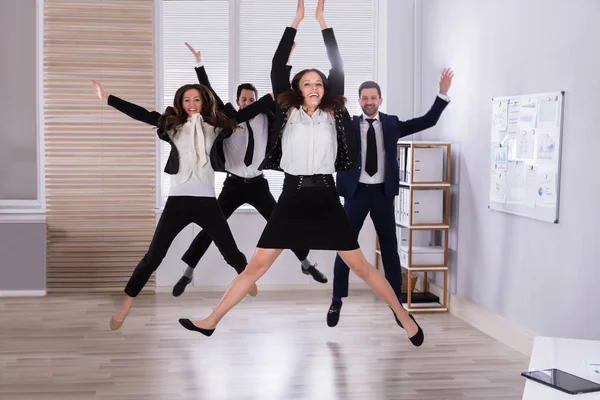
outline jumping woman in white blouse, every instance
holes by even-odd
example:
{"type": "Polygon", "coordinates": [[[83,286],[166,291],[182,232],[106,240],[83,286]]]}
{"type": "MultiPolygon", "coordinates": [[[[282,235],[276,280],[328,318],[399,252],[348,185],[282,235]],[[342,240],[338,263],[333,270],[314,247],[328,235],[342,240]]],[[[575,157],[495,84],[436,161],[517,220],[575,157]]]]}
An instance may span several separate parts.
{"type": "MultiPolygon", "coordinates": [[[[231,231],[215,197],[214,180],[215,173],[210,159],[217,156],[213,148],[213,144],[221,134],[230,134],[238,124],[217,110],[214,97],[208,88],[202,85],[192,84],[182,86],[175,94],[172,107],[168,107],[163,115],[155,111],[149,111],[142,107],[105,93],[100,83],[92,81],[97,95],[109,105],[136,120],[158,127],[157,133],[159,138],[171,144],[171,152],[164,171],[172,176],[169,195],[147,252],[137,265],[124,290],[125,294],[122,305],[110,320],[110,328],[116,330],[122,325],[132,305],[134,299],[140,292],[152,274],[160,265],[175,237],[190,223],[195,223],[205,230],[214,242],[228,264],[240,274],[245,268],[247,263],[244,255],[237,247],[231,231]]],[[[258,293],[255,285],[249,285],[247,293],[254,296],[258,293]]]]}
{"type": "Polygon", "coordinates": [[[283,191],[258,243],[257,248],[246,269],[238,275],[212,313],[204,320],[179,319],[180,324],[188,330],[196,331],[208,336],[212,335],[219,321],[243,298],[245,294],[270,267],[284,249],[295,247],[328,250],[335,250],[355,274],[365,281],[376,294],[387,303],[394,313],[397,324],[404,328],[412,344],[419,347],[425,338],[423,332],[414,319],[402,306],[387,280],[364,258],[357,241],[358,233],[353,230],[339,200],[332,174],[339,171],[355,168],[352,161],[354,132],[350,116],[345,107],[343,65],[333,30],[326,26],[323,15],[324,0],[318,0],[316,16],[321,28],[331,66],[329,77],[314,69],[300,71],[294,77],[290,86],[286,69],[286,62],[292,48],[297,28],[304,15],[304,1],[299,0],[296,17],[291,27],[287,27],[273,58],[271,76],[273,90],[277,100],[277,109],[274,135],[271,141],[269,152],[261,168],[283,171],[285,175],[283,191]]]}

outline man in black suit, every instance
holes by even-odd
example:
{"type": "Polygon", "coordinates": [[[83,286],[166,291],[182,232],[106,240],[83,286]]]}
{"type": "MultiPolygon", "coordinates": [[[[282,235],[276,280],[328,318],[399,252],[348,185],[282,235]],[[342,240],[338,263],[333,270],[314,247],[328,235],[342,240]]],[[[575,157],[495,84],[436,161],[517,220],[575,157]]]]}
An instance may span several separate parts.
{"type": "MultiPolygon", "coordinates": [[[[399,168],[397,160],[397,141],[401,138],[429,128],[435,125],[450,100],[447,95],[453,76],[451,69],[445,69],[440,77],[439,93],[429,111],[420,117],[405,121],[400,121],[397,116],[379,112],[379,107],[383,101],[379,85],[371,81],[364,82],[359,89],[359,102],[364,114],[353,117],[357,145],[355,155],[356,170],[338,172],[336,182],[339,195],[344,197],[344,206],[346,213],[358,236],[366,217],[370,213],[379,241],[385,275],[401,303],[401,291],[402,283],[400,262],[398,252],[393,200],[399,192],[399,168]]],[[[331,327],[336,326],[339,320],[343,297],[348,297],[349,268],[337,255],[334,266],[333,298],[327,316],[327,324],[331,327]]]]}
{"type": "MultiPolygon", "coordinates": [[[[268,182],[259,167],[265,156],[272,113],[274,102],[272,95],[268,94],[257,100],[257,90],[253,85],[246,83],[239,85],[237,91],[237,111],[231,103],[224,104],[211,85],[201,60],[201,54],[186,42],[186,45],[196,58],[196,73],[200,84],[207,86],[213,94],[219,107],[228,117],[241,121],[245,120],[231,136],[214,144],[221,156],[222,168],[227,174],[222,190],[217,200],[227,220],[237,208],[246,203],[251,204],[267,221],[276,203],[270,191],[268,182]]],[[[172,295],[180,296],[191,281],[195,267],[212,242],[211,238],[202,230],[194,239],[182,259],[188,266],[184,274],[174,286],[172,295]]],[[[316,282],[327,283],[327,277],[308,260],[309,249],[291,249],[300,261],[302,274],[310,275],[316,282]]],[[[288,66],[288,73],[292,69],[288,66]]]]}

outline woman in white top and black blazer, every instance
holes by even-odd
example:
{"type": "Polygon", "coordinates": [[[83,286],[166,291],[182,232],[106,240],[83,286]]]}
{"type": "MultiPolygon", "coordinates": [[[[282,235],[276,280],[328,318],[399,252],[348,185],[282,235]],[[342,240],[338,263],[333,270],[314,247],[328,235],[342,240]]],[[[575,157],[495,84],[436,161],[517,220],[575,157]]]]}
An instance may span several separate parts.
{"type": "Polygon", "coordinates": [[[274,93],[277,97],[276,130],[273,135],[270,151],[262,167],[286,172],[283,191],[258,243],[257,248],[245,271],[237,276],[213,312],[204,320],[179,319],[180,324],[187,329],[210,336],[223,316],[240,301],[248,290],[271,266],[283,249],[298,246],[313,249],[336,250],[352,270],[371,287],[373,291],[389,305],[394,312],[398,325],[404,327],[411,342],[416,346],[421,346],[424,338],[423,332],[411,315],[402,307],[387,280],[365,260],[357,241],[358,232],[353,231],[340,202],[332,175],[337,171],[354,168],[349,147],[354,136],[350,117],[344,105],[343,91],[344,79],[342,61],[332,29],[327,28],[323,16],[324,0],[319,0],[316,15],[321,27],[329,58],[332,66],[328,80],[319,70],[303,70],[293,78],[291,85],[287,79],[286,62],[293,45],[297,28],[304,15],[304,0],[299,0],[297,14],[292,26],[286,28],[273,59],[271,77],[274,93]]]}
{"type": "MultiPolygon", "coordinates": [[[[94,80],[93,84],[99,97],[118,110],[136,120],[158,127],[157,133],[160,139],[167,141],[171,146],[171,152],[164,171],[172,176],[170,192],[148,250],[133,272],[124,290],[125,295],[121,308],[111,317],[110,326],[113,331],[121,326],[131,307],[133,300],[140,292],[152,274],[161,263],[175,237],[190,223],[196,223],[208,233],[228,264],[240,274],[245,268],[247,263],[246,258],[236,245],[231,231],[215,197],[213,159],[218,156],[213,150],[213,144],[219,135],[230,134],[238,124],[217,110],[214,97],[208,88],[197,84],[185,85],[178,89],[174,97],[173,107],[167,107],[164,114],[149,110],[112,95],[106,95],[101,85],[94,80]]],[[[248,293],[255,296],[258,290],[255,285],[249,287],[248,293]]]]}

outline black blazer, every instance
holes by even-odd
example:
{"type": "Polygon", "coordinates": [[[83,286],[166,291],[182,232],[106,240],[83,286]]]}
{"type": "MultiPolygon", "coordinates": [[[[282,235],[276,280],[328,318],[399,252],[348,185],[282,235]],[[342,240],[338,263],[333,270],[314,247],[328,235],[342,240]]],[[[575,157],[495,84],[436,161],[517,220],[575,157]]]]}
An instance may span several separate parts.
{"type": "MultiPolygon", "coordinates": [[[[160,118],[162,114],[156,111],[150,111],[138,105],[129,102],[111,94],[108,98],[108,105],[113,107],[131,118],[158,128],[160,118]]],[[[179,167],[179,154],[177,148],[171,140],[166,132],[157,132],[158,136],[161,140],[165,141],[171,145],[170,155],[165,166],[164,172],[172,175],[177,174],[179,167]]]]}
{"type": "MultiPolygon", "coordinates": [[[[355,151],[355,137],[351,118],[346,108],[334,110],[334,119],[336,124],[338,148],[335,163],[336,171],[351,170],[355,165],[353,155],[355,151]]],[[[290,89],[289,71],[286,67],[286,63],[289,58],[297,30],[287,26],[272,60],[271,79],[275,99],[280,94],[290,89]]],[[[334,95],[344,95],[344,78],[343,63],[332,28],[326,28],[322,33],[331,67],[328,78],[328,90],[334,95]]],[[[282,154],[282,136],[287,120],[288,109],[282,109],[276,101],[275,119],[273,131],[269,138],[268,152],[265,159],[258,168],[282,171],[280,165],[282,154]]]]}
{"type": "MultiPolygon", "coordinates": [[[[156,127],[159,127],[159,120],[163,114],[156,111],[150,111],[140,106],[122,99],[113,95],[109,95],[107,104],[134,119],[156,127]]],[[[228,135],[220,131],[216,137],[210,152],[210,159],[213,170],[219,172],[225,172],[224,166],[225,162],[222,145],[223,140],[228,135]]],[[[167,133],[157,130],[157,134],[160,139],[170,144],[170,154],[165,166],[164,172],[171,175],[177,174],[179,170],[179,153],[177,148],[171,140],[167,133]]],[[[237,118],[239,118],[238,122],[243,122],[254,117],[259,114],[266,101],[244,113],[238,113],[237,118]]]]}
{"type": "MultiPolygon", "coordinates": [[[[431,108],[424,115],[409,120],[403,121],[394,115],[390,115],[380,112],[379,116],[382,126],[385,155],[384,170],[385,168],[384,189],[386,196],[392,197],[398,195],[399,191],[399,167],[397,159],[397,143],[400,138],[419,132],[432,127],[436,125],[442,113],[449,103],[445,100],[437,96],[431,108]]],[[[336,185],[339,195],[346,198],[351,198],[355,195],[358,185],[361,173],[362,158],[361,149],[362,145],[360,133],[360,125],[361,117],[355,116],[353,120],[355,127],[357,146],[354,156],[354,161],[359,167],[351,171],[344,171],[337,174],[336,179],[336,185]]]]}

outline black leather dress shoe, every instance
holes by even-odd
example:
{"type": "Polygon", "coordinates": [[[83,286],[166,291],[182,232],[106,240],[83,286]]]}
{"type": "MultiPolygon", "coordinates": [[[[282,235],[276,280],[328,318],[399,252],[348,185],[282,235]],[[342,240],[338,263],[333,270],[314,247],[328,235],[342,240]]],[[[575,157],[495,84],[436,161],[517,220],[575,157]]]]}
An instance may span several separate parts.
{"type": "Polygon", "coordinates": [[[320,271],[316,268],[317,264],[315,263],[316,264],[312,265],[308,268],[301,267],[302,272],[307,275],[311,275],[314,280],[320,283],[327,283],[328,281],[327,277],[320,271]]]}
{"type": "Polygon", "coordinates": [[[172,295],[176,297],[181,295],[184,291],[187,285],[191,282],[191,278],[185,277],[187,276],[182,276],[173,288],[172,293],[172,295]]]}
{"type": "Polygon", "coordinates": [[[332,301],[332,302],[329,308],[327,316],[327,325],[330,327],[334,327],[338,324],[340,316],[340,312],[343,304],[340,300],[340,302],[332,301]]]}

